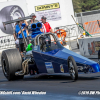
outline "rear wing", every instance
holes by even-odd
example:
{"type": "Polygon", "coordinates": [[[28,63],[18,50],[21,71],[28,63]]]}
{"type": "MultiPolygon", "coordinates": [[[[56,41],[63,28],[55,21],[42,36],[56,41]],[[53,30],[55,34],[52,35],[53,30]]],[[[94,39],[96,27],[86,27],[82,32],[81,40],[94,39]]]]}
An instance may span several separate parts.
{"type": "Polygon", "coordinates": [[[28,17],[25,17],[18,19],[8,21],[4,22],[3,23],[5,29],[6,31],[6,25],[9,24],[22,21],[27,19],[31,19],[33,17],[29,16],[26,16],[28,17]]]}

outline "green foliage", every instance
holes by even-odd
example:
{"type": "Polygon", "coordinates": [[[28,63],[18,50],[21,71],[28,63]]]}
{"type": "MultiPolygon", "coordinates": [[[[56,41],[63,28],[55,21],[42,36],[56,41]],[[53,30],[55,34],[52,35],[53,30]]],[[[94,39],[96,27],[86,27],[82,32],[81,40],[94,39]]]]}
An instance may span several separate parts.
{"type": "Polygon", "coordinates": [[[72,0],[75,13],[76,12],[81,12],[82,11],[80,5],[80,0],[72,0]]]}
{"type": "Polygon", "coordinates": [[[100,0],[71,0],[73,1],[74,11],[78,13],[79,12],[83,12],[87,11],[96,10],[100,9],[100,0]]]}

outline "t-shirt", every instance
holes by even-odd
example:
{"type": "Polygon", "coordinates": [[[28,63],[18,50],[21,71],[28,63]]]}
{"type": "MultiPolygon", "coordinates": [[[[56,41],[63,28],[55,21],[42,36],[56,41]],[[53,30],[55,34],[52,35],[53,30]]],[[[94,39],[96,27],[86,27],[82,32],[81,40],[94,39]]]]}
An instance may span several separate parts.
{"type": "MultiPolygon", "coordinates": [[[[21,35],[23,34],[19,34],[17,33],[21,30],[20,29],[19,25],[16,25],[15,30],[17,34],[19,39],[24,37],[21,35]]],[[[26,39],[27,36],[27,33],[25,29],[23,32],[23,33],[26,39]]],[[[23,29],[25,27],[20,27],[23,29]]]]}
{"type": "Polygon", "coordinates": [[[44,33],[49,32],[50,32],[51,27],[49,23],[47,22],[43,24],[42,22],[42,28],[44,33]]]}

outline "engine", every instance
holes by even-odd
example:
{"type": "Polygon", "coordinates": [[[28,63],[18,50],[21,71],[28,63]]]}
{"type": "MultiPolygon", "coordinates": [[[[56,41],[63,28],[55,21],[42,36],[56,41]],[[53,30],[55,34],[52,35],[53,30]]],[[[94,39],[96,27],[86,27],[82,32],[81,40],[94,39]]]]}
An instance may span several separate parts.
{"type": "Polygon", "coordinates": [[[39,30],[42,28],[42,23],[38,22],[39,23],[34,23],[30,25],[29,25],[28,29],[30,33],[31,30],[31,37],[33,38],[37,36],[37,35],[43,33],[39,30]]]}

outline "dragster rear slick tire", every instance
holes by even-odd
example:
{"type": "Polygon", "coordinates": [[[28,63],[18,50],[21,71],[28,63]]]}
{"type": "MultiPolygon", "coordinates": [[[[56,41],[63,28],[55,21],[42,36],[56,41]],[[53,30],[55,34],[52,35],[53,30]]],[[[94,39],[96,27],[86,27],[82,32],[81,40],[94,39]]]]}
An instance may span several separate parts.
{"type": "Polygon", "coordinates": [[[23,79],[24,75],[20,76],[16,76],[15,73],[15,72],[23,70],[22,69],[22,58],[18,50],[16,49],[9,49],[4,51],[3,51],[1,56],[1,60],[2,68],[4,75],[9,81],[19,79],[23,79]]]}
{"type": "Polygon", "coordinates": [[[68,59],[68,67],[70,75],[73,80],[77,80],[78,78],[78,71],[76,63],[73,57],[71,56],[69,56],[68,59]]]}

